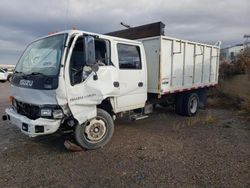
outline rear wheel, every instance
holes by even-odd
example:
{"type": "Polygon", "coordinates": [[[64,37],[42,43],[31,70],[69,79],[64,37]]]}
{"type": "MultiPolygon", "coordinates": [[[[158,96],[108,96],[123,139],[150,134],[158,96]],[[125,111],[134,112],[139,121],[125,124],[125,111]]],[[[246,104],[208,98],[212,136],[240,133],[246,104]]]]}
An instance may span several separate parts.
{"type": "Polygon", "coordinates": [[[182,108],[183,115],[189,116],[193,116],[197,113],[198,109],[199,99],[198,95],[195,93],[188,93],[190,94],[186,94],[183,99],[183,110],[182,108]]]}
{"type": "Polygon", "coordinates": [[[90,150],[99,148],[107,144],[110,140],[113,134],[114,130],[114,125],[113,121],[111,117],[105,110],[101,109],[97,109],[97,116],[94,118],[80,125],[77,125],[75,131],[75,138],[78,144],[82,147],[90,150]]]}

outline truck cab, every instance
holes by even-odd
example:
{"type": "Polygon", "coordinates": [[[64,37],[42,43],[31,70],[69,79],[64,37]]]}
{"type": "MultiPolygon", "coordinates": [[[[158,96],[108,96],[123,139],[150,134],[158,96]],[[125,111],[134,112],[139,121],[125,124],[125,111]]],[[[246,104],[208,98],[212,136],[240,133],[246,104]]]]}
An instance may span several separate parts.
{"type": "Polygon", "coordinates": [[[114,125],[113,121],[118,113],[144,107],[147,99],[147,73],[146,58],[144,48],[141,42],[103,35],[76,30],[69,30],[44,37],[33,42],[27,47],[16,66],[11,83],[11,106],[6,109],[7,118],[20,129],[23,133],[32,137],[54,133],[60,129],[66,127],[73,130],[77,143],[81,146],[88,149],[95,149],[101,147],[107,143],[112,136],[114,129],[114,125]]]}

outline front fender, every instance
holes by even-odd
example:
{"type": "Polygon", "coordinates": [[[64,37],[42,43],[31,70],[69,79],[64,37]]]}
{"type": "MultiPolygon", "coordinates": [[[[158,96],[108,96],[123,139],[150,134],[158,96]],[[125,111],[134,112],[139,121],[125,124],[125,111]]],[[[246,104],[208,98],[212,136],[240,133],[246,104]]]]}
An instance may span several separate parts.
{"type": "Polygon", "coordinates": [[[96,107],[99,104],[108,97],[113,97],[119,95],[119,88],[114,87],[113,83],[118,80],[118,76],[116,68],[112,66],[104,66],[99,68],[101,69],[97,72],[98,80],[93,80],[94,73],[91,73],[87,79],[83,82],[79,84],[72,86],[68,82],[67,89],[67,95],[69,107],[73,116],[79,123],[83,123],[89,119],[95,117],[97,112],[96,107]]]}

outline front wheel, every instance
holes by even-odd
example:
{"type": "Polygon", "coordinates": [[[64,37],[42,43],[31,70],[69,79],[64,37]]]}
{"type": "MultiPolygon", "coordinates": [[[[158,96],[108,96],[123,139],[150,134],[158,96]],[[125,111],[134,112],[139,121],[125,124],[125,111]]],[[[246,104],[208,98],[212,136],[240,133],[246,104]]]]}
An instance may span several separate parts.
{"type": "Polygon", "coordinates": [[[105,110],[101,109],[97,109],[97,116],[94,118],[80,125],[77,125],[75,129],[75,138],[78,144],[83,148],[91,150],[99,148],[107,144],[110,140],[113,134],[114,130],[114,123],[111,117],[105,110]]]}

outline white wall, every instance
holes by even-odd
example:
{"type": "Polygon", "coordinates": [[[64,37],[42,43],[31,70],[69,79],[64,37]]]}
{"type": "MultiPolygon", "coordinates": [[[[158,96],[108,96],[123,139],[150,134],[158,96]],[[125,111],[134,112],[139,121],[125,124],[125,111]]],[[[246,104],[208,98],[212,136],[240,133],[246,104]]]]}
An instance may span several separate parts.
{"type": "Polygon", "coordinates": [[[243,44],[241,45],[239,45],[226,48],[222,49],[221,50],[221,59],[222,61],[226,61],[230,62],[234,60],[234,59],[244,48],[243,44]]]}

